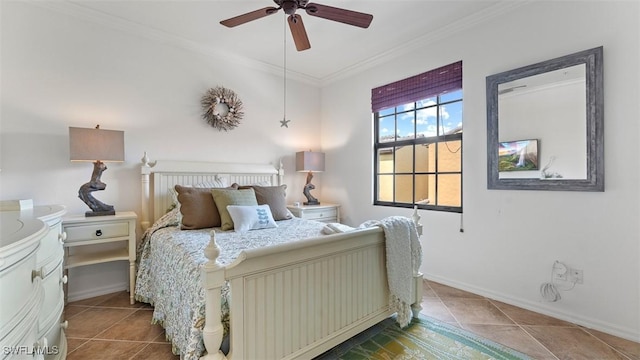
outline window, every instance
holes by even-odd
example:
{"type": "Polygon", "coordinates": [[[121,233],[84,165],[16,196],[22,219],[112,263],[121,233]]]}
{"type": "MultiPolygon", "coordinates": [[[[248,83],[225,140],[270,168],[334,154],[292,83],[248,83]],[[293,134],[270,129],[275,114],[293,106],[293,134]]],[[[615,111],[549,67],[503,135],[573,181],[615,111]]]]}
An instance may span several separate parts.
{"type": "Polygon", "coordinates": [[[372,90],[372,107],[374,122],[374,204],[401,207],[417,207],[423,209],[457,212],[462,212],[462,61],[387,85],[372,90]]]}

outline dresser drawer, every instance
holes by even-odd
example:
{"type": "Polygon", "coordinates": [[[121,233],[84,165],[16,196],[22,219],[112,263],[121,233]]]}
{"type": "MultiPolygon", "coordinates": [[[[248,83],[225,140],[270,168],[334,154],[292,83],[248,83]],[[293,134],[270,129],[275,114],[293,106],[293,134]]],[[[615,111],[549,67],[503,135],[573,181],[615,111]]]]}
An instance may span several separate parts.
{"type": "Polygon", "coordinates": [[[36,276],[38,269],[36,262],[35,249],[30,252],[24,255],[25,257],[0,273],[0,287],[2,294],[0,297],[0,340],[5,335],[2,331],[11,329],[6,329],[5,324],[13,323],[18,319],[25,317],[25,313],[33,311],[28,304],[36,309],[36,313],[41,305],[42,299],[31,301],[37,297],[43,297],[41,282],[41,277],[36,276]]]}
{"type": "Polygon", "coordinates": [[[47,234],[41,241],[37,256],[38,265],[43,266],[49,263],[61,261],[63,257],[63,248],[61,240],[62,229],[61,222],[49,227],[49,230],[47,234]]]}
{"type": "Polygon", "coordinates": [[[69,226],[65,227],[65,231],[67,235],[66,243],[81,241],[106,239],[108,238],[125,237],[129,236],[129,226],[128,222],[114,222],[112,223],[88,224],[87,225],[69,226]]]}
{"type": "MultiPolygon", "coordinates": [[[[38,318],[39,328],[38,326],[39,336],[41,336],[55,325],[59,325],[59,318],[63,311],[64,303],[64,296],[62,286],[63,270],[62,259],[61,257],[59,264],[52,270],[46,273],[42,283],[45,295],[43,304],[40,308],[40,314],[38,318]]],[[[56,344],[56,342],[51,344],[56,344]]]]}

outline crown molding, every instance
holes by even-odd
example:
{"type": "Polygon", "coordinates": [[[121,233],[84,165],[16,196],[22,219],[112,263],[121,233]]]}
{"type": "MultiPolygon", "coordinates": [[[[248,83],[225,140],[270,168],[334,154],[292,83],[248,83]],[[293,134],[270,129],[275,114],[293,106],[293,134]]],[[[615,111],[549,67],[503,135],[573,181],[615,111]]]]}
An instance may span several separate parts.
{"type": "MultiPolygon", "coordinates": [[[[81,3],[64,0],[56,1],[47,1],[29,0],[25,2],[86,21],[130,34],[135,35],[161,43],[167,44],[210,57],[241,65],[256,70],[279,76],[283,75],[283,67],[270,64],[231,53],[227,51],[223,52],[209,47],[203,46],[190,40],[144,25],[101,12],[81,5],[81,3]]],[[[321,78],[311,76],[297,72],[288,70],[286,74],[287,78],[318,87],[322,87],[357,74],[405,55],[419,48],[500,16],[535,0],[502,0],[497,4],[423,35],[399,45],[375,56],[354,64],[321,78]]]]}
{"type": "MultiPolygon", "coordinates": [[[[59,1],[49,1],[27,0],[28,3],[95,24],[130,34],[136,35],[160,43],[167,44],[213,58],[236,64],[240,64],[245,67],[283,77],[283,67],[270,64],[231,53],[227,51],[221,51],[201,45],[193,41],[168,33],[164,31],[95,10],[81,5],[81,3],[63,0],[59,1]]],[[[320,86],[321,79],[293,71],[287,70],[287,78],[318,87],[320,86]]]]}
{"type": "Polygon", "coordinates": [[[437,41],[451,36],[462,31],[483,23],[509,12],[535,0],[503,0],[498,3],[469,16],[460,19],[436,30],[415,38],[367,59],[340,70],[321,79],[320,86],[323,87],[343,79],[350,77],[379,65],[386,63],[403,56],[420,48],[433,43],[437,41]]]}

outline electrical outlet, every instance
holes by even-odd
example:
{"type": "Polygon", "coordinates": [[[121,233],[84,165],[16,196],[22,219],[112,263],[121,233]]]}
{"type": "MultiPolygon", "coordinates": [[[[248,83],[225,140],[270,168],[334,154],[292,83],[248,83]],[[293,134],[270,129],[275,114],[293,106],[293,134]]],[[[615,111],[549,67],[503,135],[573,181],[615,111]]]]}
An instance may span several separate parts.
{"type": "Polygon", "coordinates": [[[569,272],[560,273],[556,272],[555,274],[554,272],[554,276],[556,280],[565,281],[567,281],[567,273],[569,272]]]}
{"type": "Polygon", "coordinates": [[[572,282],[574,282],[578,284],[583,284],[583,270],[579,269],[569,269],[567,273],[568,273],[568,280],[572,282]]]}
{"type": "Polygon", "coordinates": [[[558,261],[556,261],[553,266],[553,274],[555,279],[558,280],[565,281],[567,280],[568,268],[562,263],[558,261]]]}

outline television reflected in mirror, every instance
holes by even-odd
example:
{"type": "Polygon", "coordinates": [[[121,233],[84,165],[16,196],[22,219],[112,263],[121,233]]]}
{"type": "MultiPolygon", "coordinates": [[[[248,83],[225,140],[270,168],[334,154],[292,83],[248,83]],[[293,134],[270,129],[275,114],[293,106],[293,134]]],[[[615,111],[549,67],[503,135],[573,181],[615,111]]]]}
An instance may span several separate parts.
{"type": "MultiPolygon", "coordinates": [[[[538,150],[538,139],[528,139],[526,140],[520,140],[500,142],[499,147],[499,172],[528,171],[537,171],[539,168],[538,161],[539,157],[538,150]]],[[[531,177],[537,177],[537,174],[531,177]]]]}

